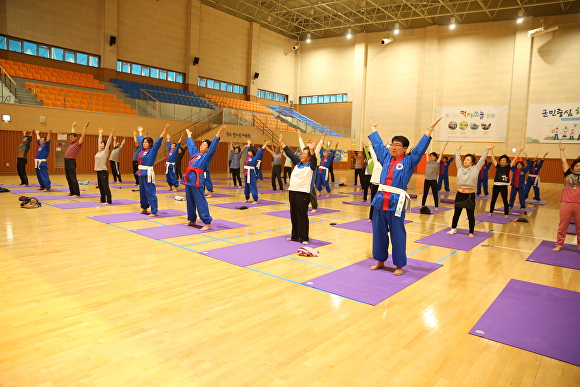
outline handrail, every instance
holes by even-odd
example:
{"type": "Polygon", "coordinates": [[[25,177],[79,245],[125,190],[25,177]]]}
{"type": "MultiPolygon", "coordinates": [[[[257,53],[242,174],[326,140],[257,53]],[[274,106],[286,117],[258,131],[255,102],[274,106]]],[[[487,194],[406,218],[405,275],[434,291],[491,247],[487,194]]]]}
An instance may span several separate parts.
{"type": "MultiPolygon", "coordinates": [[[[6,85],[10,91],[13,95],[16,100],[17,96],[17,85],[16,83],[1,65],[0,66],[0,79],[4,85],[6,85]],[[5,81],[7,79],[11,82],[7,84],[5,81]]],[[[4,101],[4,96],[2,92],[2,101],[4,101]]]]}
{"type": "MultiPolygon", "coordinates": [[[[142,100],[146,101],[146,102],[149,107],[149,101],[152,101],[153,103],[152,109],[154,110],[156,118],[157,117],[159,117],[159,101],[146,91],[148,89],[140,89],[141,95],[146,95],[144,96],[148,98],[139,98],[142,100]]],[[[138,111],[138,108],[137,103],[138,103],[136,100],[136,111],[138,111]]]]}

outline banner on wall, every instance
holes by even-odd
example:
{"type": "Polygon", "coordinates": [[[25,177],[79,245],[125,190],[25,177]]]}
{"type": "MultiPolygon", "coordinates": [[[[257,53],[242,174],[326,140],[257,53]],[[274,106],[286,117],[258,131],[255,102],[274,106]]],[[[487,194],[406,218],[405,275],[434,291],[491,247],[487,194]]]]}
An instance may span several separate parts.
{"type": "Polygon", "coordinates": [[[580,141],[580,103],[564,103],[560,104],[541,104],[529,105],[528,109],[528,113],[526,137],[526,142],[533,142],[552,143],[560,141],[580,141]]]}
{"type": "Polygon", "coordinates": [[[436,117],[443,117],[435,131],[436,139],[440,141],[459,141],[482,142],[501,142],[505,141],[505,137],[507,125],[507,119],[508,105],[502,105],[500,106],[455,107],[439,107],[436,111],[436,117]]]}

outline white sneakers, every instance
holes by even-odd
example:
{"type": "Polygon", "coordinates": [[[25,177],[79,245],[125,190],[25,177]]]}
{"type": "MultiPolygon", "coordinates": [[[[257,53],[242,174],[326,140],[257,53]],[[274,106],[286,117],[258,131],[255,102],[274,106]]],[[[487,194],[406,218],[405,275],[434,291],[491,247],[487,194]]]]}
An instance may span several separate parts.
{"type": "Polygon", "coordinates": [[[453,228],[446,233],[449,235],[453,235],[457,233],[456,229],[453,229],[453,228]]]}

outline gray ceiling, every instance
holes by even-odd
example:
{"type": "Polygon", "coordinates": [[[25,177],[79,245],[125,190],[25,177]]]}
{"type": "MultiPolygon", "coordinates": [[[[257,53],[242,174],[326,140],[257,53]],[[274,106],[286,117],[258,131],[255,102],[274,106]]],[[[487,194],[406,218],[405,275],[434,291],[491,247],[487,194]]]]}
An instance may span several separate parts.
{"type": "Polygon", "coordinates": [[[309,32],[312,39],[345,35],[350,27],[353,33],[367,32],[392,31],[398,21],[400,29],[421,28],[432,25],[448,25],[452,16],[456,18],[456,23],[476,23],[489,21],[516,20],[519,10],[523,10],[525,16],[541,17],[545,16],[580,13],[580,0],[200,0],[203,4],[249,21],[256,22],[268,29],[289,37],[304,40],[309,32]]]}

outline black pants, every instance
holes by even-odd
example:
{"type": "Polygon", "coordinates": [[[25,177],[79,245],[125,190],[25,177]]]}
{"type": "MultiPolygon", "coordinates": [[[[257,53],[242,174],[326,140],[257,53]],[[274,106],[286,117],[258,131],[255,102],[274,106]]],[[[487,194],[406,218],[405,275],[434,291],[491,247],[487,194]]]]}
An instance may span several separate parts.
{"type": "Polygon", "coordinates": [[[291,221],[292,226],[291,237],[294,240],[301,241],[309,241],[309,229],[308,208],[310,200],[310,193],[294,191],[289,191],[289,197],[291,221]]]}
{"type": "Polygon", "coordinates": [[[312,207],[312,209],[318,209],[318,203],[316,191],[313,186],[310,192],[310,203],[312,207]]]}
{"type": "Polygon", "coordinates": [[[292,167],[286,166],[284,166],[284,174],[283,178],[284,180],[284,184],[287,184],[287,175],[288,177],[288,181],[290,178],[292,170],[292,167]]]}
{"type": "Polygon", "coordinates": [[[424,183],[424,188],[422,200],[422,206],[425,206],[429,190],[431,187],[432,194],[434,199],[435,207],[438,207],[439,202],[438,193],[438,187],[437,180],[425,180],[424,183]]]}
{"type": "MultiPolygon", "coordinates": [[[[474,209],[465,208],[465,209],[467,213],[469,225],[469,233],[473,234],[474,232],[475,222],[474,209]]],[[[454,229],[457,228],[458,221],[463,208],[459,207],[455,207],[452,222],[452,226],[450,226],[454,229]]]]}
{"type": "Polygon", "coordinates": [[[240,176],[240,168],[230,168],[230,172],[232,176],[234,186],[238,186],[239,185],[235,183],[238,182],[240,187],[242,184],[240,176]]]}
{"type": "Polygon", "coordinates": [[[361,185],[362,185],[362,181],[363,171],[365,171],[361,168],[359,168],[354,170],[354,185],[357,185],[357,176],[361,177],[360,178],[361,185]]]}
{"type": "Polygon", "coordinates": [[[139,183],[138,176],[136,174],[138,170],[138,165],[139,165],[138,161],[134,161],[133,159],[132,163],[133,169],[133,175],[135,179],[135,184],[138,185],[139,185],[139,183]]]}
{"type": "Polygon", "coordinates": [[[27,159],[25,158],[17,158],[17,171],[21,181],[20,185],[27,185],[29,184],[26,172],[27,159]]]}
{"type": "Polygon", "coordinates": [[[328,169],[328,171],[330,175],[330,180],[333,184],[335,182],[335,178],[333,170],[333,162],[328,169]]]}
{"type": "Polygon", "coordinates": [[[65,169],[65,173],[66,177],[69,187],[70,195],[75,195],[80,196],[80,190],[76,174],[76,159],[64,158],[65,169]]]}
{"type": "Polygon", "coordinates": [[[118,166],[118,162],[111,160],[109,160],[111,169],[111,172],[115,182],[117,182],[117,178],[119,182],[122,182],[120,172],[118,166]]]}
{"type": "Polygon", "coordinates": [[[501,194],[504,206],[504,214],[507,215],[509,214],[508,195],[508,186],[506,185],[499,186],[497,185],[493,185],[492,192],[492,197],[490,205],[490,213],[494,213],[495,205],[498,195],[501,194]]]}
{"type": "MultiPolygon", "coordinates": [[[[370,186],[371,188],[371,203],[378,191],[379,184],[372,184],[372,182],[370,186]]],[[[372,220],[372,216],[374,207],[371,204],[369,212],[369,219],[372,220]]]]}
{"type": "Polygon", "coordinates": [[[366,201],[368,196],[368,191],[370,184],[371,175],[369,175],[363,174],[361,177],[361,183],[363,191],[363,200],[366,201]]]}
{"type": "Polygon", "coordinates": [[[181,160],[175,162],[175,172],[178,182],[180,182],[183,177],[181,165],[182,164],[181,160]]]}
{"type": "Polygon", "coordinates": [[[100,193],[100,200],[102,204],[106,202],[110,204],[112,203],[112,197],[110,189],[108,179],[109,177],[107,169],[102,171],[96,171],[97,176],[97,180],[98,186],[100,193]]]}
{"type": "Polygon", "coordinates": [[[272,183],[272,189],[276,191],[276,180],[277,180],[280,187],[280,190],[283,190],[282,180],[281,178],[282,166],[280,165],[273,165],[272,168],[272,177],[271,175],[272,183]]]}

